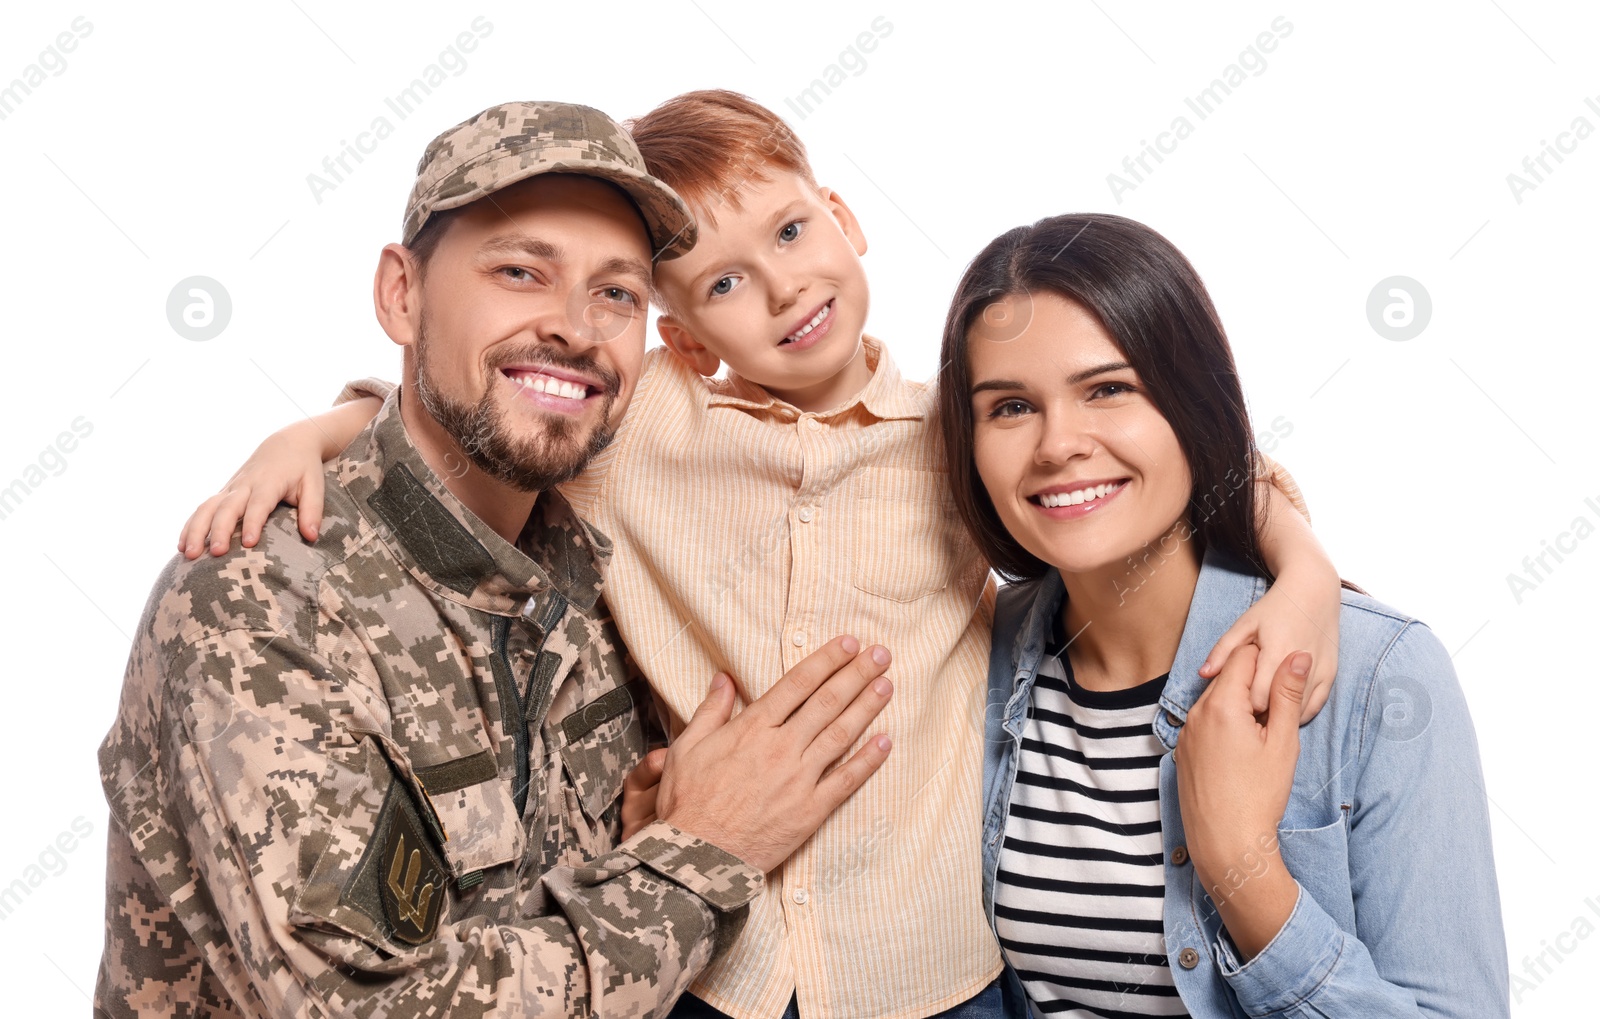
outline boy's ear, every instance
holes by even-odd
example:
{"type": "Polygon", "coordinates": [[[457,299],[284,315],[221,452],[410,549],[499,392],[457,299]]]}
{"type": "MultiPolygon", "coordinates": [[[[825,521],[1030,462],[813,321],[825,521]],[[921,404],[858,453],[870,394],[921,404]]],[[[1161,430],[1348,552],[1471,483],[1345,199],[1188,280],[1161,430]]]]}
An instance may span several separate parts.
{"type": "Polygon", "coordinates": [[[706,377],[714,377],[720,368],[720,359],[696,340],[681,323],[668,314],[661,314],[657,320],[658,332],[666,346],[681,360],[699,374],[706,377]]]}
{"type": "Polygon", "coordinates": [[[390,243],[383,248],[375,274],[373,292],[376,316],[381,326],[394,343],[403,347],[411,347],[415,340],[421,315],[421,284],[416,262],[410,251],[400,244],[390,243]]]}
{"type": "Polygon", "coordinates": [[[828,207],[845,236],[850,241],[858,256],[866,254],[867,249],[867,241],[857,219],[838,193],[828,188],[819,188],[819,195],[828,207]]]}

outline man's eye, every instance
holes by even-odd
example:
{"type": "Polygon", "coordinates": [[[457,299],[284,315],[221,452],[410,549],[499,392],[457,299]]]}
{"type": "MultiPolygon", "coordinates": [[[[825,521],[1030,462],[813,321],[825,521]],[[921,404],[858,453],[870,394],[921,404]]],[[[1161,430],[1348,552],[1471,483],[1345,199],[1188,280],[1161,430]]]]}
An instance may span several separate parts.
{"type": "Polygon", "coordinates": [[[607,299],[618,303],[631,304],[637,303],[637,297],[631,292],[621,287],[606,287],[601,289],[600,293],[607,299]]]}
{"type": "Polygon", "coordinates": [[[780,240],[787,242],[795,240],[800,236],[802,229],[802,224],[798,221],[787,224],[781,229],[779,236],[780,240]]]}
{"type": "Polygon", "coordinates": [[[722,296],[730,292],[737,284],[736,278],[731,276],[726,276],[717,280],[710,289],[711,296],[722,296]]]}
{"type": "Polygon", "coordinates": [[[530,280],[533,278],[531,272],[525,268],[513,266],[503,267],[501,271],[511,278],[517,280],[530,280]]]}

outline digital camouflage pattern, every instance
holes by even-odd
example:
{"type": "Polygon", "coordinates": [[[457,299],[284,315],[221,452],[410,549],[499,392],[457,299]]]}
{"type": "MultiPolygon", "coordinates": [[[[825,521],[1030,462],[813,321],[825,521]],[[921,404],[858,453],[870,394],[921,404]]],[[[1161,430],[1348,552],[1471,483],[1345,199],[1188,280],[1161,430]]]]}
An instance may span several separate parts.
{"type": "Polygon", "coordinates": [[[547,102],[515,102],[494,106],[441,133],[428,145],[417,166],[417,178],[403,217],[402,243],[410,245],[432,213],[462,207],[514,182],[546,172],[579,174],[597,177],[618,185],[632,197],[650,229],[654,258],[667,261],[693,248],[696,238],[695,222],[681,198],[664,183],[651,175],[630,134],[605,114],[588,106],[547,102]]]}
{"type": "Polygon", "coordinates": [[[657,821],[620,846],[620,787],[656,732],[647,695],[598,596],[608,540],[586,527],[556,493],[544,493],[515,547],[486,527],[446,490],[407,438],[393,394],[370,426],[328,469],[325,519],[317,543],[304,543],[286,506],[275,511],[256,548],[191,562],[175,557],[155,586],[130,657],[118,718],[99,753],[110,810],[106,939],[94,1006],[96,1017],[302,1016],[448,1017],[660,1015],[739,926],[764,877],[732,856],[657,821]]]}

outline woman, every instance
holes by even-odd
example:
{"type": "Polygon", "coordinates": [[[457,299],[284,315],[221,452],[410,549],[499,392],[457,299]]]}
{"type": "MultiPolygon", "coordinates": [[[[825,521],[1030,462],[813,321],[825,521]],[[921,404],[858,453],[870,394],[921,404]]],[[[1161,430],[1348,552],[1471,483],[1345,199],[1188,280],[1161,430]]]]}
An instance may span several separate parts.
{"type": "Polygon", "coordinates": [[[1342,599],[1339,670],[1326,708],[1298,730],[1309,653],[1291,654],[1278,669],[1266,715],[1252,712],[1248,687],[1254,649],[1235,654],[1210,684],[1196,673],[1207,651],[1270,582],[1255,541],[1251,430],[1231,353],[1212,304],[1192,266],[1163,237],[1129,219],[1061,215],[1002,235],[977,256],[962,279],[945,327],[940,408],[956,505],[976,541],[1008,580],[995,616],[985,770],[985,906],[1007,959],[1013,1012],[1078,1016],[1507,1016],[1508,977],[1485,799],[1471,723],[1447,653],[1425,626],[1357,592],[1342,599]]]}

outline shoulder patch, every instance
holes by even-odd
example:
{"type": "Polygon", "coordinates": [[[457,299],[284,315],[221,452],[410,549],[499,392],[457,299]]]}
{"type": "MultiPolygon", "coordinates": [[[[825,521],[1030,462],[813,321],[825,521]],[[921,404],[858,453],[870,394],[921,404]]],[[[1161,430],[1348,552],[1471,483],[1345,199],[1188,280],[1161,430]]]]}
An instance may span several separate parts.
{"type": "Polygon", "coordinates": [[[385,823],[379,823],[383,834],[376,876],[379,882],[378,897],[394,938],[409,944],[420,944],[431,940],[436,931],[444,903],[447,870],[422,825],[410,797],[397,782],[390,795],[385,823]]]}

